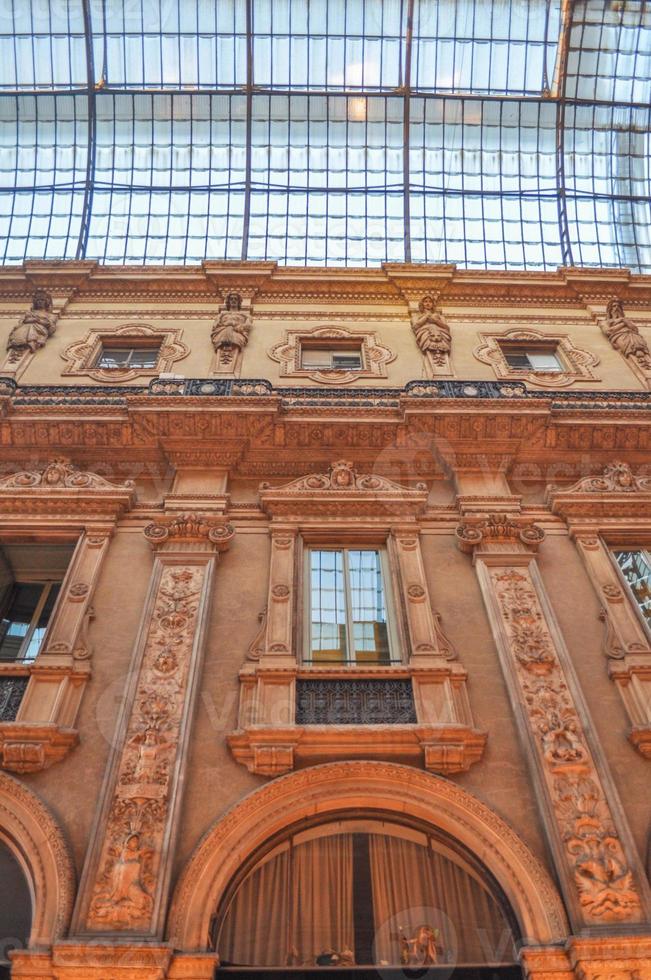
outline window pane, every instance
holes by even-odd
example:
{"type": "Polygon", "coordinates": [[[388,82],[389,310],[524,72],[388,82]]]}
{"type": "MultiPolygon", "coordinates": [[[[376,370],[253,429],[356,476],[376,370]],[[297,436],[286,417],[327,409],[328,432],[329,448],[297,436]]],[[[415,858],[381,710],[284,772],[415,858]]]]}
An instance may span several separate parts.
{"type": "Polygon", "coordinates": [[[388,663],[390,659],[384,594],[380,556],[377,551],[363,550],[350,550],[348,554],[353,627],[353,654],[356,662],[372,662],[388,663]]]}
{"type": "Polygon", "coordinates": [[[331,351],[325,350],[320,350],[305,348],[302,350],[301,359],[302,367],[307,368],[321,368],[330,369],[332,356],[331,351]]]}
{"type": "Polygon", "coordinates": [[[27,649],[24,653],[25,658],[32,659],[36,657],[43,641],[48,623],[57,597],[60,590],[60,583],[54,583],[49,586],[49,591],[47,597],[37,621],[27,649]]]}
{"type": "Polygon", "coordinates": [[[147,346],[148,347],[107,347],[102,349],[96,366],[109,369],[120,368],[136,368],[151,369],[156,367],[160,348],[147,346]]]}
{"type": "Polygon", "coordinates": [[[130,350],[126,348],[119,348],[117,349],[103,349],[97,361],[97,366],[104,368],[122,368],[128,366],[130,350]]]}
{"type": "Polygon", "coordinates": [[[342,662],[346,660],[346,616],[343,565],[343,553],[339,551],[311,551],[311,657],[314,662],[342,662]]]}
{"type": "Polygon", "coordinates": [[[563,369],[556,355],[548,352],[542,353],[532,351],[527,355],[532,368],[541,371],[553,371],[558,372],[563,369]]]}
{"type": "Polygon", "coordinates": [[[42,583],[16,583],[11,592],[8,605],[0,625],[0,659],[15,659],[20,656],[22,644],[28,632],[44,587],[42,583]]]}
{"type": "Polygon", "coordinates": [[[640,551],[620,551],[615,553],[615,557],[639,607],[643,614],[647,623],[651,626],[651,566],[647,553],[640,551]]]}
{"type": "Polygon", "coordinates": [[[361,368],[361,359],[359,354],[354,354],[333,354],[332,365],[335,370],[357,370],[361,368]]]}
{"type": "Polygon", "coordinates": [[[158,360],[159,352],[159,348],[147,347],[149,348],[134,348],[131,352],[129,366],[133,368],[146,368],[150,369],[155,368],[158,360]]]}

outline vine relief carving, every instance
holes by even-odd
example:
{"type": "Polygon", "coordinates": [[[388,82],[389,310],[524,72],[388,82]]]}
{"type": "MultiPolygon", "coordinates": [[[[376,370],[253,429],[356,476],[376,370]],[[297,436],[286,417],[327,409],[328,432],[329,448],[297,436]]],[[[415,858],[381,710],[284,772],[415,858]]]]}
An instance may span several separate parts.
{"type": "Polygon", "coordinates": [[[642,336],[636,324],[625,316],[622,301],[615,297],[608,303],[605,320],[602,326],[603,332],[610,342],[613,348],[623,354],[627,359],[631,359],[644,372],[651,372],[651,355],[647,342],[642,336]]]}
{"type": "Polygon", "coordinates": [[[575,706],[534,586],[525,570],[518,568],[490,568],[489,572],[521,692],[546,782],[559,824],[560,835],[581,905],[588,920],[594,923],[639,919],[641,912],[639,895],[620,840],[575,706]]]}
{"type": "Polygon", "coordinates": [[[52,311],[52,300],[49,294],[44,290],[39,289],[34,292],[31,310],[24,314],[20,321],[12,330],[7,341],[8,359],[10,364],[19,361],[25,353],[34,353],[45,346],[48,339],[54,334],[56,329],[57,317],[52,311]]]}
{"type": "Polygon", "coordinates": [[[253,323],[250,313],[242,311],[242,298],[239,293],[231,292],[226,297],[224,308],[219,314],[213,326],[211,333],[211,341],[216,355],[215,372],[224,374],[233,374],[240,361],[242,353],[248,342],[253,323]]]}
{"type": "Polygon", "coordinates": [[[137,684],[133,707],[119,761],[116,780],[100,855],[98,877],[94,885],[87,920],[88,928],[95,930],[118,929],[145,930],[150,927],[167,822],[168,808],[183,713],[205,566],[173,566],[164,567],[157,592],[137,684]]]}
{"type": "Polygon", "coordinates": [[[121,489],[133,489],[135,485],[133,481],[128,480],[121,484],[113,484],[98,474],[88,471],[82,471],[64,458],[55,458],[52,462],[45,466],[42,470],[22,471],[0,478],[0,489],[34,488],[61,489],[110,490],[121,489]]]}

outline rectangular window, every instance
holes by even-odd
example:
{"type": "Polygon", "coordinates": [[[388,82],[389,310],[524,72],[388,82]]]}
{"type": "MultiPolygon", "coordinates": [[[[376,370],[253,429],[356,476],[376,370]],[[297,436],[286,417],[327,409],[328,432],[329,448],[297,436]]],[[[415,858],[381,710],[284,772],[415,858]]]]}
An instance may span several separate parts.
{"type": "Polygon", "coordinates": [[[362,359],[361,347],[336,347],[330,348],[302,346],[301,351],[301,368],[309,370],[340,370],[344,371],[361,370],[363,366],[362,359]]]}
{"type": "Polygon", "coordinates": [[[638,606],[647,625],[651,628],[651,554],[646,550],[625,551],[614,551],[615,558],[634,599],[638,606]]]}
{"type": "Polygon", "coordinates": [[[316,664],[388,664],[392,661],[390,645],[383,571],[383,553],[377,550],[357,549],[314,549],[309,552],[309,661],[316,664]]]}
{"type": "Polygon", "coordinates": [[[561,372],[565,370],[555,351],[552,347],[518,347],[510,345],[503,345],[503,352],[508,365],[515,370],[550,372],[561,372]]]}
{"type": "Polygon", "coordinates": [[[38,654],[60,588],[61,582],[18,582],[10,585],[5,594],[0,625],[0,661],[33,660],[38,654]]]}
{"type": "Polygon", "coordinates": [[[125,346],[119,345],[111,346],[107,345],[102,347],[96,363],[95,367],[107,369],[155,369],[158,362],[160,351],[160,345],[125,346]]]}

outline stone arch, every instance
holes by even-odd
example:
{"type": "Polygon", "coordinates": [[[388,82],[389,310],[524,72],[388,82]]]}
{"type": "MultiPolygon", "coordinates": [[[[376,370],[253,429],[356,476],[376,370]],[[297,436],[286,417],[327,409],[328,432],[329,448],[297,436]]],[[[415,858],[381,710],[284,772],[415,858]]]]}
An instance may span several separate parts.
{"type": "Polygon", "coordinates": [[[74,896],[75,875],[72,857],[62,832],[50,811],[35,793],[10,775],[0,772],[0,834],[24,870],[32,898],[32,923],[29,941],[29,947],[46,947],[65,934],[70,920],[74,896]]]}
{"type": "Polygon", "coordinates": [[[217,821],[198,844],[177,885],[170,914],[169,937],[175,947],[188,952],[207,949],[210,920],[228,883],[244,861],[273,836],[303,818],[321,817],[325,820],[355,808],[413,817],[445,832],[468,848],[492,873],[510,903],[526,942],[544,945],[564,939],[569,931],[560,895],[543,866],[504,820],[468,792],[451,782],[416,769],[393,763],[353,761],[320,765],[286,775],[252,792],[217,821]]]}

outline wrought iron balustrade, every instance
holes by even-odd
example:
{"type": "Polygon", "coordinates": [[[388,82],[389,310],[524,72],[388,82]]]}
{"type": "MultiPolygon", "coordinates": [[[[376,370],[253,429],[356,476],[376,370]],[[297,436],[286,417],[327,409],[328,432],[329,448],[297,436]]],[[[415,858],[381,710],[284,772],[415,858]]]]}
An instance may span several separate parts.
{"type": "Polygon", "coordinates": [[[303,725],[410,724],[415,724],[417,720],[411,680],[402,678],[390,679],[325,679],[314,679],[298,678],[296,690],[296,724],[303,725]]]}
{"type": "Polygon", "coordinates": [[[0,722],[10,722],[15,720],[29,681],[29,677],[23,676],[9,676],[0,678],[0,722]]]}

